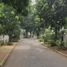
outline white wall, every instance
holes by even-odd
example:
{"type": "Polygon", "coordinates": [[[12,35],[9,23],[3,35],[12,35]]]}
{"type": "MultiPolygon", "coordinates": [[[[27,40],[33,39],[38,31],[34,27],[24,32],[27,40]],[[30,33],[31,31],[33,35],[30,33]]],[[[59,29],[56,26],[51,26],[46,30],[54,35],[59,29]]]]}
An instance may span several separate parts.
{"type": "Polygon", "coordinates": [[[10,42],[9,41],[9,36],[8,35],[4,35],[4,38],[3,35],[0,35],[0,42],[3,41],[4,41],[4,43],[10,42]]]}
{"type": "Polygon", "coordinates": [[[66,48],[67,46],[67,34],[65,34],[64,37],[64,42],[66,48]]]}

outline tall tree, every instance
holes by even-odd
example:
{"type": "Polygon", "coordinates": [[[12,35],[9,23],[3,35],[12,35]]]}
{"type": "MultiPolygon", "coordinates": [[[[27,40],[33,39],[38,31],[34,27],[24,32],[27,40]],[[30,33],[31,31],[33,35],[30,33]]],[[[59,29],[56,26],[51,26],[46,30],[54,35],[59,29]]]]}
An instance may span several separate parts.
{"type": "MultiPolygon", "coordinates": [[[[5,35],[5,34],[9,35],[9,41],[13,40],[12,39],[12,36],[14,36],[18,34],[18,32],[16,31],[19,31],[19,21],[18,23],[19,19],[17,15],[16,16],[16,11],[13,7],[5,5],[2,3],[0,5],[0,24],[2,28],[1,27],[2,31],[1,29],[1,34],[5,35]]],[[[19,36],[20,35],[18,35],[18,36],[19,36]]]]}
{"type": "Polygon", "coordinates": [[[28,7],[28,15],[22,18],[24,19],[21,19],[21,26],[24,30],[25,28],[26,33],[25,31],[26,37],[28,36],[28,32],[30,32],[30,34],[34,32],[35,25],[34,20],[35,14],[34,13],[35,9],[34,6],[31,5],[31,0],[30,3],[28,7]]]}
{"type": "Polygon", "coordinates": [[[22,15],[27,15],[28,12],[27,7],[29,3],[29,0],[0,0],[6,4],[7,4],[11,6],[17,10],[17,13],[22,13],[22,15]]]}
{"type": "MultiPolygon", "coordinates": [[[[56,42],[57,38],[58,33],[60,30],[61,29],[65,26],[66,22],[65,24],[65,17],[67,17],[67,12],[66,14],[67,10],[67,7],[66,9],[67,5],[66,6],[67,1],[65,0],[38,0],[37,3],[36,7],[37,11],[37,15],[38,15],[40,19],[40,23],[44,24],[40,27],[48,27],[51,26],[51,30],[52,28],[55,32],[55,40],[56,42]],[[44,22],[43,23],[43,21],[44,21],[44,22]],[[45,26],[43,26],[43,25],[44,25],[45,26]]],[[[62,40],[63,42],[63,38],[62,36],[62,40]]]]}

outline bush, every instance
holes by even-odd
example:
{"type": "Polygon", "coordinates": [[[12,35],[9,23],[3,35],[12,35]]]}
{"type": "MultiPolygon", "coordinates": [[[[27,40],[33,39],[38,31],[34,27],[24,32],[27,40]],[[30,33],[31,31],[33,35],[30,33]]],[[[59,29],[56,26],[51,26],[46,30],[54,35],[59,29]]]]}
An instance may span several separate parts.
{"type": "Polygon", "coordinates": [[[4,40],[0,41],[0,46],[3,46],[4,45],[4,41],[2,41],[4,40]]]}
{"type": "Polygon", "coordinates": [[[61,40],[57,40],[56,43],[56,44],[59,48],[61,45],[61,40]]]}
{"type": "Polygon", "coordinates": [[[20,30],[18,28],[17,30],[13,30],[15,31],[10,35],[12,36],[8,35],[10,36],[9,41],[13,42],[17,42],[20,38],[20,30]]]}
{"type": "Polygon", "coordinates": [[[54,35],[55,36],[53,31],[49,28],[45,30],[45,32],[40,35],[40,37],[39,41],[46,43],[52,44],[49,46],[56,46],[54,39],[54,35]]]}
{"type": "Polygon", "coordinates": [[[8,42],[7,45],[13,45],[13,43],[12,42],[8,42]]]}
{"type": "Polygon", "coordinates": [[[46,28],[44,35],[43,36],[44,42],[47,42],[52,45],[49,46],[56,46],[55,40],[54,36],[55,38],[55,35],[53,31],[53,29],[52,31],[49,27],[47,30],[46,28]]]}
{"type": "MultiPolygon", "coordinates": [[[[44,41],[42,42],[47,43],[51,46],[56,46],[61,47],[61,32],[59,30],[57,34],[57,39],[55,39],[55,32],[49,28],[44,30],[46,31],[42,34],[41,33],[40,40],[40,41],[44,41]]],[[[65,39],[64,43],[64,47],[67,47],[67,40],[65,39]]],[[[67,31],[64,32],[67,33],[67,31]]]]}
{"type": "Polygon", "coordinates": [[[44,41],[44,35],[42,33],[39,38],[39,41],[42,42],[44,41]]]}
{"type": "Polygon", "coordinates": [[[0,46],[7,45],[8,42],[0,41],[0,46]]]}

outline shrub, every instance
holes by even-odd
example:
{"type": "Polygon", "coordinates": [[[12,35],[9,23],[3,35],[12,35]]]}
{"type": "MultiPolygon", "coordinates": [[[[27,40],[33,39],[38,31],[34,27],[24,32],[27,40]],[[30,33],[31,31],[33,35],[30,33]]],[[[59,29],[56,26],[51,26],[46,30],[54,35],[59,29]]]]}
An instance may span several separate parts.
{"type": "Polygon", "coordinates": [[[57,40],[56,43],[56,44],[59,48],[61,45],[61,40],[57,40]]]}
{"type": "Polygon", "coordinates": [[[7,45],[13,45],[13,43],[12,42],[8,42],[7,45]]]}
{"type": "Polygon", "coordinates": [[[54,31],[49,28],[44,30],[46,31],[40,35],[40,39],[38,39],[42,42],[51,44],[49,45],[51,46],[56,46],[54,39],[55,36],[54,31]]]}
{"type": "Polygon", "coordinates": [[[54,31],[49,28],[47,30],[46,28],[44,35],[43,36],[44,42],[47,42],[52,45],[49,46],[56,46],[55,39],[54,41],[55,37],[54,39],[55,36],[54,31]]]}
{"type": "Polygon", "coordinates": [[[0,46],[3,46],[4,45],[4,41],[2,41],[4,40],[0,41],[0,46]]]}

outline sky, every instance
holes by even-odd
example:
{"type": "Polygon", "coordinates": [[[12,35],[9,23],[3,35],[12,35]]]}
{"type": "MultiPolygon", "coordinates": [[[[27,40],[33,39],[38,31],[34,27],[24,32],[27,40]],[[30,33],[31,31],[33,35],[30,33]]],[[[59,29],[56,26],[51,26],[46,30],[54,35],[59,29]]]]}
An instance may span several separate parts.
{"type": "Polygon", "coordinates": [[[35,3],[35,0],[32,0],[32,5],[36,4],[35,3]]]}

